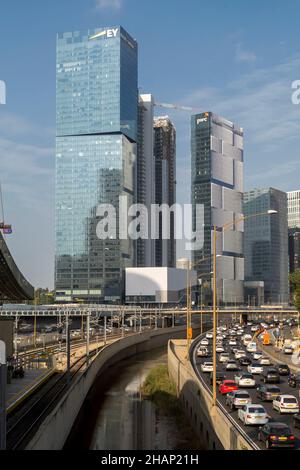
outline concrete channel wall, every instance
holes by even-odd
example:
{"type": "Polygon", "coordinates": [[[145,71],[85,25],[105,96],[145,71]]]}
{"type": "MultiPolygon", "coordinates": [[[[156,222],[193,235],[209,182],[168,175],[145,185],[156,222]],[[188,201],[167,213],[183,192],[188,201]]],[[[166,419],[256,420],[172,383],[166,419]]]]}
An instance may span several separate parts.
{"type": "Polygon", "coordinates": [[[182,402],[187,416],[197,435],[210,450],[251,450],[253,449],[230,421],[226,415],[217,407],[212,412],[212,398],[210,394],[196,375],[190,363],[185,359],[186,353],[186,345],[185,341],[176,341],[170,340],[168,347],[168,368],[170,376],[176,384],[178,396],[182,402]]]}
{"type": "Polygon", "coordinates": [[[166,345],[171,338],[183,338],[186,334],[186,326],[153,330],[130,336],[117,340],[100,351],[85,371],[77,377],[66,396],[62,398],[55,408],[42,423],[34,436],[25,449],[36,450],[57,450],[62,449],[65,443],[88,392],[97,378],[101,377],[107,368],[112,366],[119,361],[140,353],[166,345]]]}

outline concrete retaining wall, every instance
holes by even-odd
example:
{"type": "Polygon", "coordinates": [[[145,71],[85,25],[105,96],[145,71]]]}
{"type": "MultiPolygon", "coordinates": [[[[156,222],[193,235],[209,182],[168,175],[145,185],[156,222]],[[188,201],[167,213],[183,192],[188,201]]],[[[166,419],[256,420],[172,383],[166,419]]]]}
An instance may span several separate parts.
{"type": "Polygon", "coordinates": [[[170,376],[177,385],[177,391],[178,395],[182,401],[186,414],[198,437],[206,444],[208,449],[243,450],[250,450],[252,448],[226,416],[220,409],[216,408],[212,412],[212,398],[210,394],[203,385],[196,375],[190,363],[182,359],[184,355],[181,351],[186,349],[185,342],[181,341],[175,342],[171,340],[168,347],[168,367],[170,376]]]}
{"type": "Polygon", "coordinates": [[[120,339],[109,345],[99,352],[90,365],[76,380],[65,397],[64,396],[54,409],[40,426],[35,435],[25,449],[38,450],[61,450],[65,443],[87,394],[95,381],[109,367],[121,360],[139,353],[144,352],[166,345],[170,338],[181,338],[185,336],[186,330],[184,326],[179,327],[154,330],[130,336],[120,339]]]}

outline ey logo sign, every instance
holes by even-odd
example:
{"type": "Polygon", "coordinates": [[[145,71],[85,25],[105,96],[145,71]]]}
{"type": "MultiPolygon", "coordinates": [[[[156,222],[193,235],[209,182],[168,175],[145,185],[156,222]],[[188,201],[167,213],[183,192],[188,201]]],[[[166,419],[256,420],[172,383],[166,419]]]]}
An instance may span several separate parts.
{"type": "Polygon", "coordinates": [[[116,37],[118,32],[118,28],[114,28],[116,29],[108,29],[100,32],[94,35],[89,38],[91,40],[96,39],[100,37],[110,38],[115,37],[116,37]]]}
{"type": "Polygon", "coordinates": [[[0,80],[0,105],[5,105],[6,103],[6,86],[4,81],[0,80]]]}

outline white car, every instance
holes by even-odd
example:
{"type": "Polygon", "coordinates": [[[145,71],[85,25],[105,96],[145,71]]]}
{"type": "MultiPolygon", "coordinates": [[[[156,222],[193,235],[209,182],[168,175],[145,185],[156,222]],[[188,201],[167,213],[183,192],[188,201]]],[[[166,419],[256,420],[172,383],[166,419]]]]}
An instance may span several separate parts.
{"type": "Polygon", "coordinates": [[[263,366],[257,363],[253,363],[248,366],[247,367],[248,372],[254,375],[258,375],[263,373],[263,366]]]}
{"type": "Polygon", "coordinates": [[[252,336],[248,334],[245,334],[242,339],[243,339],[243,343],[245,347],[246,346],[251,342],[252,342],[252,336]]]}
{"type": "Polygon", "coordinates": [[[228,362],[230,357],[229,354],[229,353],[224,352],[220,354],[219,358],[219,362],[222,363],[226,363],[228,362]]]}
{"type": "Polygon", "coordinates": [[[297,398],[292,395],[278,395],[273,401],[273,409],[279,412],[280,413],[289,413],[298,414],[299,412],[299,404],[297,398]]]}
{"type": "Polygon", "coordinates": [[[212,339],[213,337],[213,333],[209,332],[207,333],[206,334],[206,338],[208,339],[212,339]]]}
{"type": "Polygon", "coordinates": [[[255,332],[260,328],[256,325],[253,325],[251,328],[251,332],[255,332]]]}
{"type": "Polygon", "coordinates": [[[255,360],[259,360],[263,355],[261,352],[257,351],[253,353],[253,357],[255,360]]]}
{"type": "Polygon", "coordinates": [[[200,343],[200,344],[204,346],[208,346],[209,342],[208,339],[205,338],[201,340],[200,343]]]}
{"type": "Polygon", "coordinates": [[[208,349],[205,347],[202,346],[197,349],[197,357],[208,357],[209,353],[208,355],[208,349]]]}
{"type": "Polygon", "coordinates": [[[292,347],[290,346],[286,346],[285,348],[284,346],[283,353],[287,355],[292,355],[293,353],[294,352],[292,347]]]}
{"type": "Polygon", "coordinates": [[[235,353],[235,359],[237,359],[237,360],[243,357],[246,357],[246,352],[243,350],[237,350],[235,353]]]}
{"type": "Polygon", "coordinates": [[[262,356],[264,357],[262,357],[259,359],[259,363],[262,365],[271,365],[270,359],[266,357],[262,356]]]}
{"type": "Polygon", "coordinates": [[[229,360],[226,365],[226,370],[228,371],[232,370],[230,371],[235,371],[239,370],[239,367],[235,360],[229,360]]]}
{"type": "Polygon", "coordinates": [[[247,324],[247,326],[252,326],[253,324],[253,323],[248,321],[247,324]]]}
{"type": "Polygon", "coordinates": [[[223,353],[224,351],[224,347],[221,345],[217,345],[216,348],[216,352],[219,353],[223,353]]]}
{"type": "Polygon", "coordinates": [[[235,339],[230,339],[228,344],[230,345],[228,346],[236,346],[236,344],[237,344],[235,339]]]}
{"type": "Polygon", "coordinates": [[[247,373],[241,372],[235,376],[235,380],[236,384],[240,387],[247,387],[251,388],[255,387],[256,383],[251,373],[247,373]]]}
{"type": "Polygon", "coordinates": [[[201,364],[201,371],[204,373],[208,373],[213,372],[213,363],[211,362],[203,362],[205,363],[201,364]]]}
{"type": "Polygon", "coordinates": [[[238,336],[242,336],[243,335],[243,331],[242,330],[238,330],[237,333],[238,336]]]}
{"type": "Polygon", "coordinates": [[[269,420],[269,419],[268,415],[265,409],[262,405],[251,404],[247,404],[249,405],[246,405],[242,408],[238,410],[238,418],[246,425],[262,425],[266,424],[269,420]]]}
{"type": "Polygon", "coordinates": [[[247,348],[247,351],[251,353],[255,353],[257,349],[257,346],[255,342],[252,342],[248,344],[246,350],[247,348]]]}

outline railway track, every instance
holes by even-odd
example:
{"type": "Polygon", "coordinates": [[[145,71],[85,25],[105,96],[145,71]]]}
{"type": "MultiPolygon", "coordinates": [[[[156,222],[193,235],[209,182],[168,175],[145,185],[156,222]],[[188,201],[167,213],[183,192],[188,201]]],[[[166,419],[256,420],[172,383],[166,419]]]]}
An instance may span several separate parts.
{"type": "MultiPolygon", "coordinates": [[[[7,430],[7,450],[21,450],[25,448],[31,437],[36,429],[55,406],[57,402],[63,395],[69,387],[74,378],[86,364],[86,356],[84,355],[75,361],[71,366],[69,374],[65,372],[61,374],[56,374],[51,383],[38,398],[20,413],[14,412],[10,415],[8,415],[7,430]]],[[[98,350],[96,349],[89,354],[89,359],[105,346],[101,346],[98,350]]]]}

